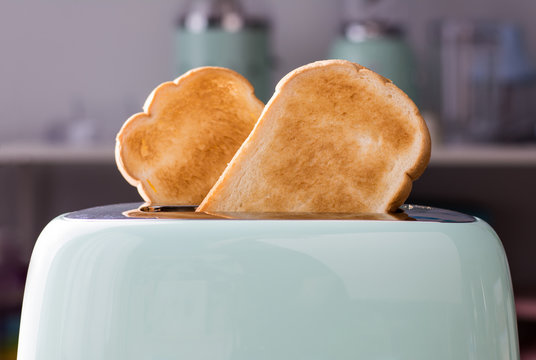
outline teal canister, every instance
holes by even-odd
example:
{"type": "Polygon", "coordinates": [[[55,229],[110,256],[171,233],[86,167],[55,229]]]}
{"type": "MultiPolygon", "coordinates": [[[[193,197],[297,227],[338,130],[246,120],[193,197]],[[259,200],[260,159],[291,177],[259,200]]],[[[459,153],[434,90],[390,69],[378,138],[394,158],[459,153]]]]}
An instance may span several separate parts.
{"type": "Polygon", "coordinates": [[[351,21],[343,26],[342,34],[337,37],[331,47],[329,57],[335,59],[343,59],[355,62],[372,70],[389,79],[406,93],[413,101],[417,102],[416,72],[413,52],[405,40],[401,29],[380,21],[351,21]]]}
{"type": "Polygon", "coordinates": [[[47,360],[70,359],[85,360],[152,359],[225,360],[252,359],[429,360],[519,360],[516,320],[509,269],[501,242],[493,230],[482,220],[455,212],[407,205],[397,216],[337,216],[237,214],[219,218],[182,209],[178,212],[135,210],[139,204],[120,204],[78,211],[58,217],[44,229],[33,251],[24,296],[18,354],[18,360],[47,360]]]}
{"type": "Polygon", "coordinates": [[[219,66],[229,68],[238,72],[250,81],[254,87],[257,97],[266,102],[271,95],[269,26],[267,21],[261,18],[250,18],[245,15],[237,1],[214,1],[210,2],[198,0],[193,2],[192,6],[180,20],[176,31],[175,42],[175,66],[178,73],[182,74],[194,68],[202,66],[219,66]]]}

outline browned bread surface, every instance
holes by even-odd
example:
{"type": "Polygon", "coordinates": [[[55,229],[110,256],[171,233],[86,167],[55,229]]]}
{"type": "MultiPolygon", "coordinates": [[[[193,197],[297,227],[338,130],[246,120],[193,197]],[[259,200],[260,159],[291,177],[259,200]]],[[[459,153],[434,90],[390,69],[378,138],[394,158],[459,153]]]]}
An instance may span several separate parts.
{"type": "Polygon", "coordinates": [[[426,125],[414,103],[390,81],[359,65],[344,60],[328,60],[313,63],[294,70],[281,80],[255,127],[197,210],[208,212],[313,212],[377,213],[395,211],[409,195],[412,183],[424,170],[430,158],[430,138],[426,125]]]}
{"type": "Polygon", "coordinates": [[[174,81],[161,84],[149,96],[144,106],[144,112],[136,114],[129,118],[118,133],[116,143],[116,161],[120,171],[130,184],[137,187],[142,198],[147,202],[155,204],[196,205],[200,203],[221,174],[235,153],[252,129],[265,105],[254,96],[253,88],[247,80],[237,73],[227,69],[215,67],[204,67],[190,71],[174,81]]]}

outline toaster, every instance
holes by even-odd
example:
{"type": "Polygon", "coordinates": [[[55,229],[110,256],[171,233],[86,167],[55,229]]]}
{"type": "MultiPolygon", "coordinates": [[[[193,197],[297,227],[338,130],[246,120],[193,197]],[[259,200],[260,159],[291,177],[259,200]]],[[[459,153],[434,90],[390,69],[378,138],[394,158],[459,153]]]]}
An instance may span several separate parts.
{"type": "Polygon", "coordinates": [[[37,240],[31,259],[24,296],[18,352],[18,360],[98,359],[279,360],[313,359],[332,360],[404,360],[519,359],[517,328],[511,280],[506,257],[501,242],[492,228],[481,219],[453,211],[421,206],[405,205],[394,215],[356,214],[197,214],[192,207],[153,207],[140,204],[115,204],[68,213],[51,221],[37,240]]]}

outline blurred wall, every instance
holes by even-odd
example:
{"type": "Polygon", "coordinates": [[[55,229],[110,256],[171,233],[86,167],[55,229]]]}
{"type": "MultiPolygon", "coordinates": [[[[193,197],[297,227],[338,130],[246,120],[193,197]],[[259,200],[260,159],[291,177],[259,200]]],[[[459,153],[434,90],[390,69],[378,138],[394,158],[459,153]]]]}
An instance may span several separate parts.
{"type": "MultiPolygon", "coordinates": [[[[66,122],[77,116],[94,120],[102,142],[111,143],[116,131],[130,114],[140,110],[145,98],[154,86],[177,76],[173,69],[173,34],[175,22],[186,4],[184,0],[155,0],[77,1],[3,0],[0,7],[0,142],[18,140],[37,141],[51,125],[66,122]]],[[[337,32],[344,13],[341,0],[243,0],[248,10],[253,14],[268,13],[274,26],[273,42],[276,65],[273,76],[274,82],[290,70],[305,63],[326,57],[330,42],[337,32]]],[[[426,26],[430,20],[445,17],[480,19],[498,19],[520,23],[525,28],[527,44],[532,58],[536,57],[536,23],[532,20],[536,9],[536,2],[532,0],[393,0],[384,7],[384,16],[398,20],[406,26],[411,43],[421,59],[426,51],[426,26]]]]}

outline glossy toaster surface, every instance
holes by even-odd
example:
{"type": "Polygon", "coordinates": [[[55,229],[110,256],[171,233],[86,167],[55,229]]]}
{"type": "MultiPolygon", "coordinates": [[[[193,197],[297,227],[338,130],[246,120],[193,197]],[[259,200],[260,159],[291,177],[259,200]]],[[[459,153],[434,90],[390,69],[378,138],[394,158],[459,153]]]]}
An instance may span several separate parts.
{"type": "Polygon", "coordinates": [[[510,276],[502,245],[493,230],[482,220],[458,213],[423,207],[405,207],[403,219],[313,218],[282,219],[278,217],[187,218],[193,214],[163,217],[154,209],[145,214],[133,204],[123,204],[86,210],[58,217],[47,226],[38,240],[32,256],[25,293],[19,347],[19,360],[94,359],[282,360],[299,359],[399,359],[404,360],[445,359],[518,359],[516,324],[510,276]]]}

